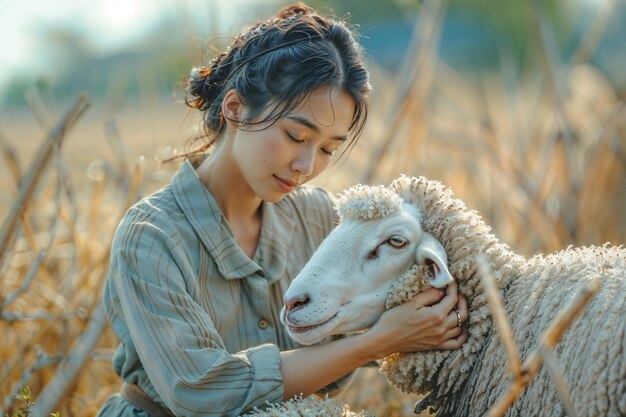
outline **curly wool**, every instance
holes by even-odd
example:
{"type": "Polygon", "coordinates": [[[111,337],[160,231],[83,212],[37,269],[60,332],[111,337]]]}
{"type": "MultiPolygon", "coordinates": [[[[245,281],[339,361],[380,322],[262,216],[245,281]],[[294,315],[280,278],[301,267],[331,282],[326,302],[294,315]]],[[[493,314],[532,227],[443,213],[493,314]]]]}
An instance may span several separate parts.
{"type": "Polygon", "coordinates": [[[386,310],[403,303],[412,298],[419,292],[429,287],[428,281],[427,268],[425,265],[419,265],[415,264],[397,278],[393,282],[386,299],[386,310]]]}
{"type": "Polygon", "coordinates": [[[366,186],[358,184],[337,195],[337,199],[335,203],[335,209],[341,218],[348,217],[365,220],[377,219],[386,217],[401,210],[403,201],[398,195],[384,186],[366,186]]]}
{"type": "MultiPolygon", "coordinates": [[[[423,178],[401,177],[390,185],[404,201],[415,204],[421,209],[423,227],[442,243],[448,254],[450,271],[459,285],[459,291],[468,299],[469,317],[469,338],[460,350],[452,351],[433,351],[392,355],[381,361],[381,370],[392,384],[406,392],[429,393],[430,405],[446,416],[482,416],[509,386],[511,378],[506,355],[493,328],[490,310],[481,287],[475,259],[476,254],[487,254],[492,272],[504,296],[505,308],[523,361],[535,347],[541,335],[566,303],[583,286],[595,277],[600,277],[601,288],[583,313],[565,333],[553,351],[570,391],[576,410],[580,416],[626,416],[626,339],[626,250],[621,247],[602,247],[572,248],[546,256],[539,255],[528,260],[514,253],[496,238],[477,212],[470,210],[439,182],[423,178]]],[[[520,398],[508,412],[506,416],[547,415],[564,415],[552,381],[543,369],[520,398]]],[[[389,307],[410,299],[424,284],[418,270],[406,273],[395,282],[387,300],[389,307]]]]}
{"type": "Polygon", "coordinates": [[[363,412],[356,413],[349,410],[348,405],[340,405],[327,397],[323,399],[313,396],[304,397],[296,397],[280,404],[268,404],[268,407],[262,410],[257,408],[252,412],[244,415],[243,417],[365,417],[370,416],[363,412]]]}

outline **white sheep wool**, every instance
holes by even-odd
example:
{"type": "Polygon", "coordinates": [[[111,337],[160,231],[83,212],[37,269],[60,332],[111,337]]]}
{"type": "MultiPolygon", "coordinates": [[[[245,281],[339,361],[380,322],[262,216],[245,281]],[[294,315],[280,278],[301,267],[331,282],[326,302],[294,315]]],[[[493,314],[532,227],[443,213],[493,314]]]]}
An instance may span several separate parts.
{"type": "Polygon", "coordinates": [[[350,217],[355,219],[368,220],[378,219],[386,217],[401,210],[403,201],[397,193],[384,186],[366,186],[357,184],[337,196],[335,204],[335,208],[338,214],[341,218],[350,217]]]}
{"type": "Polygon", "coordinates": [[[241,417],[366,417],[370,415],[363,412],[356,413],[349,410],[348,405],[341,405],[332,400],[327,397],[323,398],[319,398],[315,396],[309,396],[304,398],[298,397],[291,399],[280,404],[270,404],[264,409],[256,409],[252,412],[241,417]]]}
{"type": "MultiPolygon", "coordinates": [[[[511,378],[506,355],[492,323],[491,313],[481,286],[475,258],[476,254],[485,254],[503,295],[505,307],[522,360],[535,348],[541,335],[570,298],[595,276],[600,278],[600,289],[585,310],[565,333],[553,351],[569,389],[578,416],[626,416],[626,248],[611,246],[572,248],[548,255],[540,255],[527,259],[513,252],[496,238],[477,212],[469,209],[438,181],[404,176],[395,180],[390,186],[404,201],[416,204],[421,211],[423,227],[443,244],[448,254],[450,272],[458,283],[460,292],[467,298],[469,311],[469,338],[458,351],[433,351],[391,355],[381,361],[381,370],[392,384],[407,392],[429,394],[422,407],[437,411],[439,416],[482,416],[509,386],[511,378]]],[[[541,370],[524,393],[507,412],[507,416],[560,416],[565,415],[553,384],[545,370],[541,370]]],[[[423,288],[422,274],[414,268],[395,281],[387,300],[387,309],[406,301],[423,288]]]]}

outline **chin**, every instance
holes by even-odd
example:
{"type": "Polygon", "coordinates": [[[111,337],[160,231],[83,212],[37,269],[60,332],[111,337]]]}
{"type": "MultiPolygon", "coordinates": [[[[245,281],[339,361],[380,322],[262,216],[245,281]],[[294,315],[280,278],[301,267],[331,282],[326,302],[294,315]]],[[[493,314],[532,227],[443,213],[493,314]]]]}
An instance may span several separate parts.
{"type": "Polygon", "coordinates": [[[307,346],[315,344],[324,339],[327,336],[319,333],[314,330],[309,331],[302,333],[297,333],[287,330],[288,334],[293,340],[302,345],[307,346]]]}
{"type": "Polygon", "coordinates": [[[277,203],[284,199],[289,193],[282,192],[278,191],[273,191],[272,189],[272,191],[257,193],[257,195],[262,200],[266,202],[273,203],[277,203]]]}

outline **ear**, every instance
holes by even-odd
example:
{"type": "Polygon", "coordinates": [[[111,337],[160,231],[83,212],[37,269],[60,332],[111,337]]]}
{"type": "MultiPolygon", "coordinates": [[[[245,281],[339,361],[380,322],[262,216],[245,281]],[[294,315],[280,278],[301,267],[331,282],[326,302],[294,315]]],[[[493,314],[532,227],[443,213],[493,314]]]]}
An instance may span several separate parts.
{"type": "Polygon", "coordinates": [[[241,119],[242,108],[242,104],[239,96],[235,89],[231,89],[225,94],[222,104],[222,113],[227,124],[237,124],[241,119]]]}
{"type": "Polygon", "coordinates": [[[416,250],[416,263],[421,266],[426,266],[430,286],[437,288],[444,288],[453,282],[453,278],[448,270],[447,261],[447,255],[442,244],[429,233],[424,232],[416,250]]]}

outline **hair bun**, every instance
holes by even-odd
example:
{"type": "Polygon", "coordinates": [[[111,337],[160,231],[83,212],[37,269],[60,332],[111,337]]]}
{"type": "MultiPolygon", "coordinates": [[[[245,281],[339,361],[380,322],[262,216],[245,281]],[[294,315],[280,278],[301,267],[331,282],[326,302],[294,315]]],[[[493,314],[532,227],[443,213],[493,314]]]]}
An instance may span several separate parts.
{"type": "Polygon", "coordinates": [[[219,66],[227,55],[226,53],[222,53],[213,58],[210,67],[193,67],[187,79],[185,87],[187,94],[186,101],[189,106],[201,110],[206,110],[219,94],[219,90],[222,84],[225,80],[228,74],[228,70],[219,66]]]}
{"type": "Polygon", "coordinates": [[[312,9],[303,3],[298,2],[281,9],[277,14],[278,18],[284,19],[296,16],[300,16],[310,14],[311,10],[312,9]]]}

